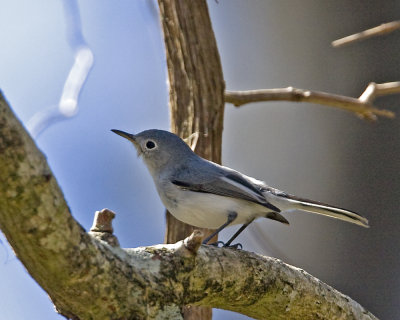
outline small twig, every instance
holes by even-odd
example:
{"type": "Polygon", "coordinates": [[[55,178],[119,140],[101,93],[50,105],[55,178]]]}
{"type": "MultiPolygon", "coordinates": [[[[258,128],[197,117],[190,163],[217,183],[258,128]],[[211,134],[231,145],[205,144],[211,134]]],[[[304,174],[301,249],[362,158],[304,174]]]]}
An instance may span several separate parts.
{"type": "Polygon", "coordinates": [[[187,138],[183,139],[190,147],[193,150],[191,151],[195,151],[199,137],[199,132],[195,132],[188,136],[187,138]]]}
{"type": "Polygon", "coordinates": [[[357,41],[364,40],[371,37],[378,36],[390,33],[398,29],[400,29],[400,21],[392,21],[394,22],[385,23],[373,28],[369,29],[366,30],[359,33],[353,34],[337,40],[334,41],[330,44],[334,47],[337,47],[349,44],[357,41]]]}
{"type": "Polygon", "coordinates": [[[175,253],[179,256],[183,256],[188,258],[191,257],[193,258],[197,255],[198,251],[202,244],[204,236],[204,233],[200,230],[195,229],[190,235],[183,240],[181,240],[175,243],[175,253]]]}
{"type": "Polygon", "coordinates": [[[89,234],[98,239],[106,242],[110,245],[114,247],[119,246],[119,242],[117,238],[113,234],[112,220],[116,217],[114,212],[108,209],[104,209],[100,211],[96,211],[92,227],[91,228],[89,234]]]}
{"type": "Polygon", "coordinates": [[[400,82],[391,82],[379,84],[372,82],[368,85],[368,86],[364,92],[359,98],[359,100],[369,102],[376,97],[386,95],[400,93],[400,82]]]}
{"type": "Polygon", "coordinates": [[[346,110],[354,113],[358,116],[362,118],[374,121],[380,116],[390,118],[394,118],[395,114],[391,111],[383,109],[377,109],[372,104],[373,99],[379,96],[397,93],[400,93],[400,81],[380,84],[370,83],[364,92],[359,98],[355,98],[328,93],[317,91],[312,91],[290,87],[286,88],[267,89],[244,91],[225,91],[225,101],[233,104],[238,107],[251,102],[271,101],[283,101],[306,102],[334,107],[346,110]]]}
{"type": "Polygon", "coordinates": [[[198,250],[202,243],[204,236],[203,232],[199,230],[194,230],[192,234],[183,241],[186,248],[187,249],[191,252],[195,254],[196,254],[198,250]]]}

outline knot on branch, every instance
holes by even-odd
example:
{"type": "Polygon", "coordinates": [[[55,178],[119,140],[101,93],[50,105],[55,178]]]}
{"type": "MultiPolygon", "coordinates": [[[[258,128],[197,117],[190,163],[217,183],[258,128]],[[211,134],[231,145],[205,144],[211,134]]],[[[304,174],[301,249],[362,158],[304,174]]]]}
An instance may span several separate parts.
{"type": "Polygon", "coordinates": [[[194,230],[192,234],[190,236],[183,240],[184,245],[186,249],[190,251],[191,253],[196,254],[202,243],[204,236],[203,232],[199,230],[194,230]]]}
{"type": "Polygon", "coordinates": [[[96,211],[95,214],[93,224],[90,230],[89,234],[95,238],[106,242],[110,245],[114,247],[119,247],[119,242],[116,236],[113,235],[112,221],[115,217],[115,213],[107,208],[100,211],[96,211]]]}
{"type": "Polygon", "coordinates": [[[204,233],[202,231],[198,230],[194,230],[191,235],[184,239],[175,243],[175,252],[177,256],[190,258],[196,256],[199,249],[202,243],[204,237],[204,233]]]}

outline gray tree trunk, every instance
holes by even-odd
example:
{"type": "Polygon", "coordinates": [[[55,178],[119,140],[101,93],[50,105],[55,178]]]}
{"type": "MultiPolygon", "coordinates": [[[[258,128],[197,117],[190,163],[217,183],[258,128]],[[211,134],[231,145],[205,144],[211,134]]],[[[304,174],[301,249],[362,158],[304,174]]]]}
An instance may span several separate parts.
{"type": "MultiPolygon", "coordinates": [[[[220,59],[210,19],[206,1],[190,0],[186,1],[168,0],[159,0],[160,16],[164,34],[169,82],[169,101],[171,121],[171,130],[183,138],[187,138],[194,134],[197,139],[191,139],[195,142],[194,151],[205,158],[221,164],[221,152],[224,108],[224,91],[225,87],[220,59]]],[[[188,236],[195,228],[174,218],[168,211],[166,214],[167,226],[165,238],[165,243],[174,243],[188,236]]],[[[207,320],[212,318],[211,308],[185,308],[185,319],[207,320]]],[[[209,234],[211,230],[202,229],[205,234],[209,234]]]]}

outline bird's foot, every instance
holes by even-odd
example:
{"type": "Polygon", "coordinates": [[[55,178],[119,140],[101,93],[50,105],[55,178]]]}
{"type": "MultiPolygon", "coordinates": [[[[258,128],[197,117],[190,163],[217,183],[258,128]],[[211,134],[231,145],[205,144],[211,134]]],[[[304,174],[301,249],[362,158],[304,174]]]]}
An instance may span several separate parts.
{"type": "Polygon", "coordinates": [[[243,247],[241,243],[235,243],[237,244],[229,245],[225,244],[223,247],[236,249],[239,250],[243,249],[243,247]]]}
{"type": "Polygon", "coordinates": [[[219,248],[230,248],[239,250],[243,248],[243,246],[239,243],[234,244],[232,245],[228,243],[227,244],[222,241],[218,241],[210,244],[208,244],[219,248]]]}
{"type": "MultiPolygon", "coordinates": [[[[226,244],[225,243],[221,241],[218,241],[214,242],[209,244],[209,245],[217,247],[222,247],[226,244]]],[[[204,243],[202,244],[208,244],[206,243],[202,242],[204,243]]]]}

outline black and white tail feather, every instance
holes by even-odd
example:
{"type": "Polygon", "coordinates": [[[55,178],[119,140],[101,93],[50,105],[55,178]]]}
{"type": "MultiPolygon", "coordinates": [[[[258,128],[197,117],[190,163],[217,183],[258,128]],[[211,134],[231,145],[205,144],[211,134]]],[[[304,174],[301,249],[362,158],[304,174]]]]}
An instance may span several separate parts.
{"type": "Polygon", "coordinates": [[[235,185],[248,194],[253,193],[251,194],[257,193],[258,195],[262,194],[263,200],[258,199],[259,204],[264,200],[265,204],[262,205],[271,209],[275,208],[274,212],[277,217],[270,215],[265,217],[284,223],[289,224],[289,222],[278,213],[298,210],[326,216],[348,222],[364,227],[369,228],[368,221],[366,218],[354,212],[341,208],[329,205],[324,203],[295,196],[269,186],[264,182],[251,177],[247,176],[229,168],[223,167],[225,170],[224,175],[221,179],[229,181],[230,185],[235,185]]]}
{"type": "Polygon", "coordinates": [[[271,187],[264,187],[262,192],[269,203],[277,207],[282,211],[286,211],[299,210],[322,215],[352,223],[364,227],[369,228],[368,221],[366,218],[354,212],[341,208],[328,205],[320,202],[302,198],[292,195],[271,187]]]}

